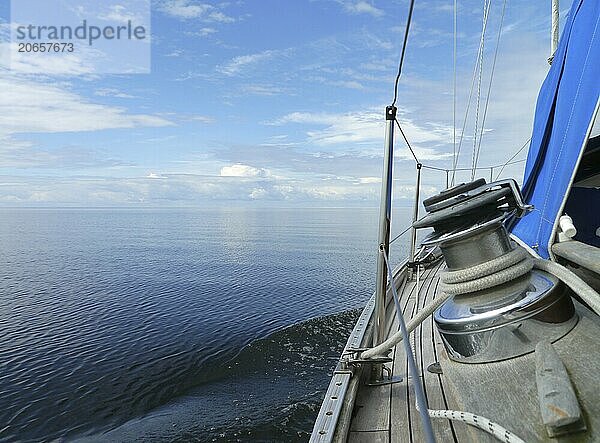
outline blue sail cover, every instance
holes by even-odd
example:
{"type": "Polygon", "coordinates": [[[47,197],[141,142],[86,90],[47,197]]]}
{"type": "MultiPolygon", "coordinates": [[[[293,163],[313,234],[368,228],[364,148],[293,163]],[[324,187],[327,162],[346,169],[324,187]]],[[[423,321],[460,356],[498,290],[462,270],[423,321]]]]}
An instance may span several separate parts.
{"type": "Polygon", "coordinates": [[[554,225],[568,193],[575,170],[586,141],[589,128],[597,106],[600,90],[600,0],[574,0],[549,72],[542,86],[537,101],[531,143],[524,174],[523,195],[526,202],[534,205],[535,209],[528,215],[513,224],[512,233],[538,252],[542,258],[549,258],[549,248],[554,232],[554,225]]]}

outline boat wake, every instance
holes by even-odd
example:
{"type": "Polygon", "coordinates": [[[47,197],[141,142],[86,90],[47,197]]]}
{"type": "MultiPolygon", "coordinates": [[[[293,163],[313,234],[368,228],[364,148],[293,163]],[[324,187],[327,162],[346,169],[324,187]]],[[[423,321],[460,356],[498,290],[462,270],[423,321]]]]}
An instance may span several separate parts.
{"type": "Polygon", "coordinates": [[[310,432],[335,364],[360,311],[352,310],[313,319],[296,324],[254,341],[245,347],[232,359],[223,364],[208,365],[192,389],[142,417],[131,420],[116,428],[100,433],[79,437],[83,441],[127,441],[151,439],[174,441],[306,441],[310,432]]]}

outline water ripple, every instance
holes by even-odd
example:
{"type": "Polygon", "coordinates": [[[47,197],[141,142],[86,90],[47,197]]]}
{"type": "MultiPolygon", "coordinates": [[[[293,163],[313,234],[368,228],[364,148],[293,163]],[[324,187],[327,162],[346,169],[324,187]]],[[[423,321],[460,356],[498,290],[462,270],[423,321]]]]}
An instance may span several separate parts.
{"type": "Polygon", "coordinates": [[[315,210],[311,211],[223,211],[7,210],[0,213],[0,250],[4,263],[0,280],[0,402],[0,440],[32,441],[89,436],[103,441],[103,433],[144,417],[172,417],[176,410],[183,420],[177,423],[178,433],[156,433],[176,440],[205,434],[217,439],[224,433],[233,438],[271,432],[289,436],[283,428],[295,430],[293,435],[304,435],[321,391],[315,391],[315,380],[325,386],[330,360],[320,358],[331,352],[331,336],[323,342],[328,330],[327,322],[311,324],[257,341],[291,324],[363,304],[372,291],[374,227],[371,223],[374,211],[315,210]],[[223,380],[237,380],[247,399],[237,399],[235,408],[217,408],[186,423],[189,412],[210,404],[224,404],[238,396],[223,389],[223,380]],[[278,423],[258,419],[253,411],[272,410],[278,423]],[[194,405],[178,406],[167,407],[182,398],[194,398],[194,405]],[[311,379],[305,384],[293,385],[292,375],[311,379]],[[261,399],[252,391],[260,388],[261,399]]]}

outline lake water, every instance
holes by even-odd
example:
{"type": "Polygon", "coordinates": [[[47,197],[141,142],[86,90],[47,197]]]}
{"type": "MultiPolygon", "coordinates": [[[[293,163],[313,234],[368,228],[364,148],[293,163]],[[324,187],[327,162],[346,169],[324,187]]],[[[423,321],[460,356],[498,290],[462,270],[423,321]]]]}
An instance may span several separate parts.
{"type": "MultiPolygon", "coordinates": [[[[307,441],[335,362],[360,310],[373,291],[376,253],[377,209],[273,209],[155,210],[1,209],[0,214],[0,331],[0,440],[40,441],[59,438],[98,441],[307,441]]],[[[398,233],[407,223],[409,210],[399,209],[393,220],[398,233]]],[[[395,247],[394,263],[406,255],[404,244],[395,247]]]]}

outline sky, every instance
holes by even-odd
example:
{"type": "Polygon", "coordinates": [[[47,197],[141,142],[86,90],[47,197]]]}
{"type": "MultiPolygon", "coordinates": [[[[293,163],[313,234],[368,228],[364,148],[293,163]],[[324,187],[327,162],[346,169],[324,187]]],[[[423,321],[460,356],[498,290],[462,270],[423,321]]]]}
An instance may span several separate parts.
{"type": "MultiPolygon", "coordinates": [[[[81,57],[72,67],[49,60],[42,74],[32,74],[21,67],[8,65],[10,10],[8,2],[0,3],[0,206],[158,207],[267,206],[376,206],[379,200],[384,148],[384,108],[391,103],[408,7],[408,0],[246,0],[223,2],[187,0],[152,0],[151,67],[149,74],[102,74],[81,57]]],[[[537,93],[547,72],[550,47],[550,1],[507,0],[501,30],[500,25],[504,1],[491,1],[484,43],[483,71],[476,79],[472,100],[468,101],[481,35],[484,0],[462,0],[458,2],[456,141],[465,127],[458,166],[471,168],[475,126],[485,120],[481,144],[478,166],[502,165],[530,136],[537,93]],[[498,34],[500,38],[488,106],[486,102],[498,34]]],[[[417,0],[398,95],[398,118],[421,163],[446,170],[452,167],[454,144],[453,103],[453,2],[449,0],[417,0]]],[[[403,140],[396,137],[393,199],[400,205],[411,204],[415,189],[415,163],[403,140]]],[[[431,196],[445,188],[446,173],[428,169],[423,174],[423,197],[431,196]]],[[[523,162],[505,168],[502,177],[522,178],[523,162]]],[[[457,175],[457,182],[470,180],[469,172],[457,175]]],[[[561,13],[566,14],[570,1],[562,1],[561,13]]],[[[123,0],[119,13],[126,13],[127,2],[123,0]]],[[[489,179],[490,169],[477,173],[489,179]]],[[[526,158],[525,150],[516,159],[526,158]]]]}

